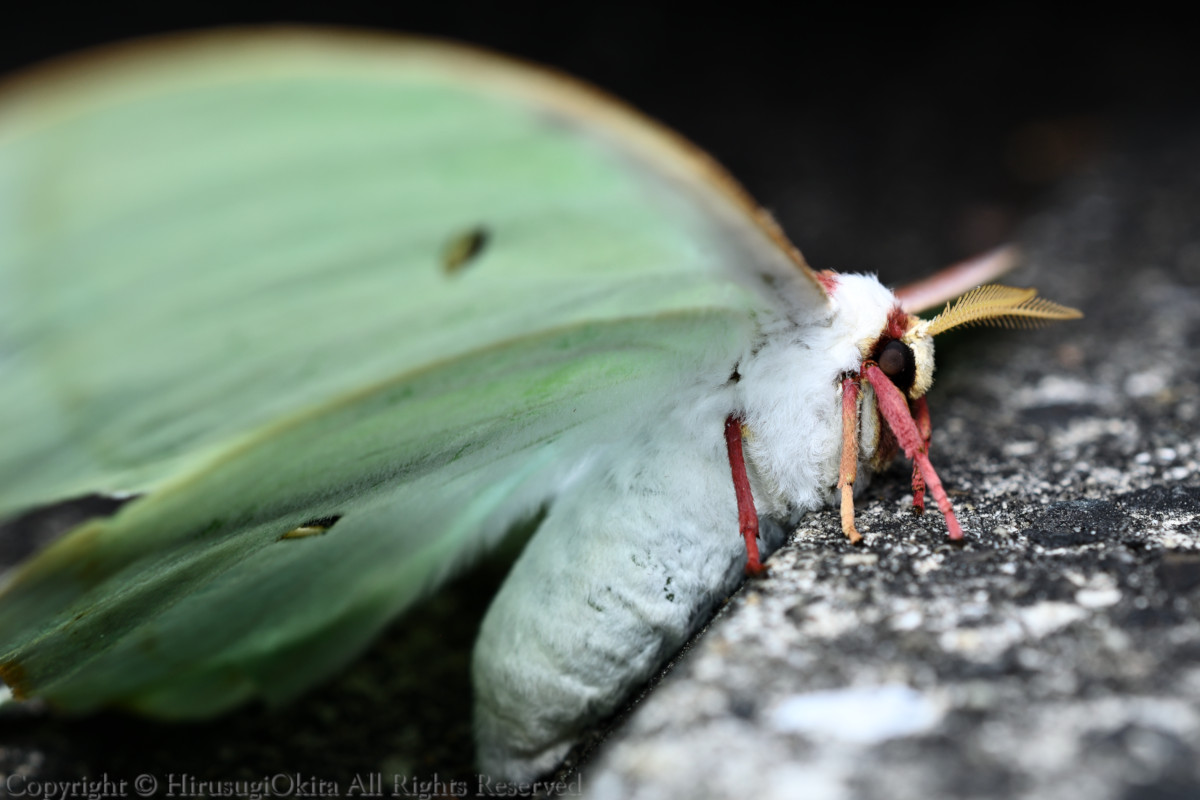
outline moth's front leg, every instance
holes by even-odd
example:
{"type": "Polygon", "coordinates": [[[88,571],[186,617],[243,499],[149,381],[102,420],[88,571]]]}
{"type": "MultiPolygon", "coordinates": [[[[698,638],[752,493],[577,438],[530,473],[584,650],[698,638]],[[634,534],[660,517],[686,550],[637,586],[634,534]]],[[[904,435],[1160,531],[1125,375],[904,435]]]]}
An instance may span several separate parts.
{"type": "MultiPolygon", "coordinates": [[[[911,402],[913,414],[927,454],[931,445],[932,433],[932,427],[926,398],[923,396],[911,402]]],[[[924,512],[924,501],[926,484],[918,465],[915,461],[912,470],[913,511],[919,514],[924,512]]]]}

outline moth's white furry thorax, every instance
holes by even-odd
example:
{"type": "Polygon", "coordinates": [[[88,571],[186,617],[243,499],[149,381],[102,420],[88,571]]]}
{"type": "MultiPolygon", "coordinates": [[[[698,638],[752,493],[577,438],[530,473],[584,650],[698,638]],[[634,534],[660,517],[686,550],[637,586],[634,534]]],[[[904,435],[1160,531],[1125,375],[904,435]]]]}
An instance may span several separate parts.
{"type": "MultiPolygon", "coordinates": [[[[783,517],[833,503],[841,449],[841,379],[857,371],[886,326],[888,315],[896,305],[896,297],[871,275],[839,275],[824,313],[788,313],[762,327],[766,339],[740,366],[739,392],[747,434],[745,448],[751,467],[755,498],[760,513],[783,517]]],[[[873,455],[876,438],[865,424],[860,439],[860,461],[867,464],[873,455]]]]}

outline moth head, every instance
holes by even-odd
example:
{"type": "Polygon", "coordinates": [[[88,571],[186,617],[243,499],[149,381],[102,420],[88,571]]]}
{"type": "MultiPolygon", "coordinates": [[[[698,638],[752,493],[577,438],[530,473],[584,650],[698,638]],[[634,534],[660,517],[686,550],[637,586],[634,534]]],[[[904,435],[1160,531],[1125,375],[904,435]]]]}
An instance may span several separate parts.
{"type": "Polygon", "coordinates": [[[913,509],[923,511],[925,490],[929,488],[943,513],[951,540],[961,540],[964,536],[946,492],[927,454],[932,434],[927,404],[923,398],[932,383],[934,336],[956,327],[980,323],[1013,327],[1083,316],[1076,310],[1036,297],[1036,290],[989,285],[973,289],[950,303],[942,313],[927,322],[904,311],[898,302],[889,309],[883,329],[872,339],[858,340],[863,359],[859,374],[842,376],[842,452],[837,486],[841,493],[842,529],[853,543],[863,538],[854,526],[853,489],[859,456],[859,437],[872,453],[870,465],[878,470],[890,460],[897,446],[913,461],[913,509]],[[874,394],[873,412],[860,418],[859,401],[861,384],[867,384],[874,394]],[[891,435],[890,447],[879,434],[882,419],[891,435]],[[859,426],[860,419],[875,424],[859,426]]]}
{"type": "Polygon", "coordinates": [[[933,319],[923,320],[896,307],[891,313],[883,333],[874,344],[869,357],[909,399],[915,400],[925,395],[932,384],[934,364],[934,336],[958,327],[980,324],[1002,327],[1031,327],[1051,321],[1079,318],[1083,315],[1078,310],[1038,297],[1036,289],[985,285],[974,289],[947,304],[946,308],[933,319]]]}

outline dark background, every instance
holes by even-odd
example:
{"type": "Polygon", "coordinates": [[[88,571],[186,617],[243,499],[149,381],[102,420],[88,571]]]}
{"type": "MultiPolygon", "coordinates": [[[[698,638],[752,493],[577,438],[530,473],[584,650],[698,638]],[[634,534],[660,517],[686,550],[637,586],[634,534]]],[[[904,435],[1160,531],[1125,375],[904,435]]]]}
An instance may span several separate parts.
{"type": "Polygon", "coordinates": [[[1089,157],[1142,121],[1159,125],[1194,108],[1199,95],[1194,44],[1184,24],[1090,29],[1041,17],[972,12],[923,19],[907,15],[836,14],[817,4],[793,6],[786,17],[747,3],[723,3],[721,13],[585,4],[290,4],[284,5],[146,4],[136,8],[80,11],[30,4],[31,19],[5,25],[0,37],[0,71],[11,71],[59,54],[154,33],[228,25],[293,23],[368,27],[455,38],[551,65],[597,84],[685,134],[717,157],[776,215],[816,268],[880,271],[885,279],[922,273],[1002,242],[1060,179],[1087,164],[1089,157]]]}

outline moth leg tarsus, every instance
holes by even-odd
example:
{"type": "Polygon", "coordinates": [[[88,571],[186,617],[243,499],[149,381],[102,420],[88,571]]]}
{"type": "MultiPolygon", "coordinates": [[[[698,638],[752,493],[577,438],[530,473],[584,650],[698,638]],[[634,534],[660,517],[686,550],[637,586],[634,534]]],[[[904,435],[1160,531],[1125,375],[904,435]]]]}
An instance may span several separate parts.
{"type": "Polygon", "coordinates": [[[842,530],[852,545],[860,544],[863,540],[861,533],[857,531],[854,522],[853,487],[857,474],[859,425],[859,385],[857,376],[850,376],[842,380],[842,448],[837,487],[841,494],[840,514],[842,530]]]}
{"type": "Polygon", "coordinates": [[[914,461],[912,473],[912,489],[913,493],[912,512],[917,515],[923,514],[925,509],[925,499],[926,487],[924,479],[916,463],[914,461]]]}
{"type": "Polygon", "coordinates": [[[842,530],[851,545],[860,545],[863,541],[863,536],[857,529],[855,525],[852,486],[852,482],[841,486],[841,499],[840,514],[842,530]]]}

